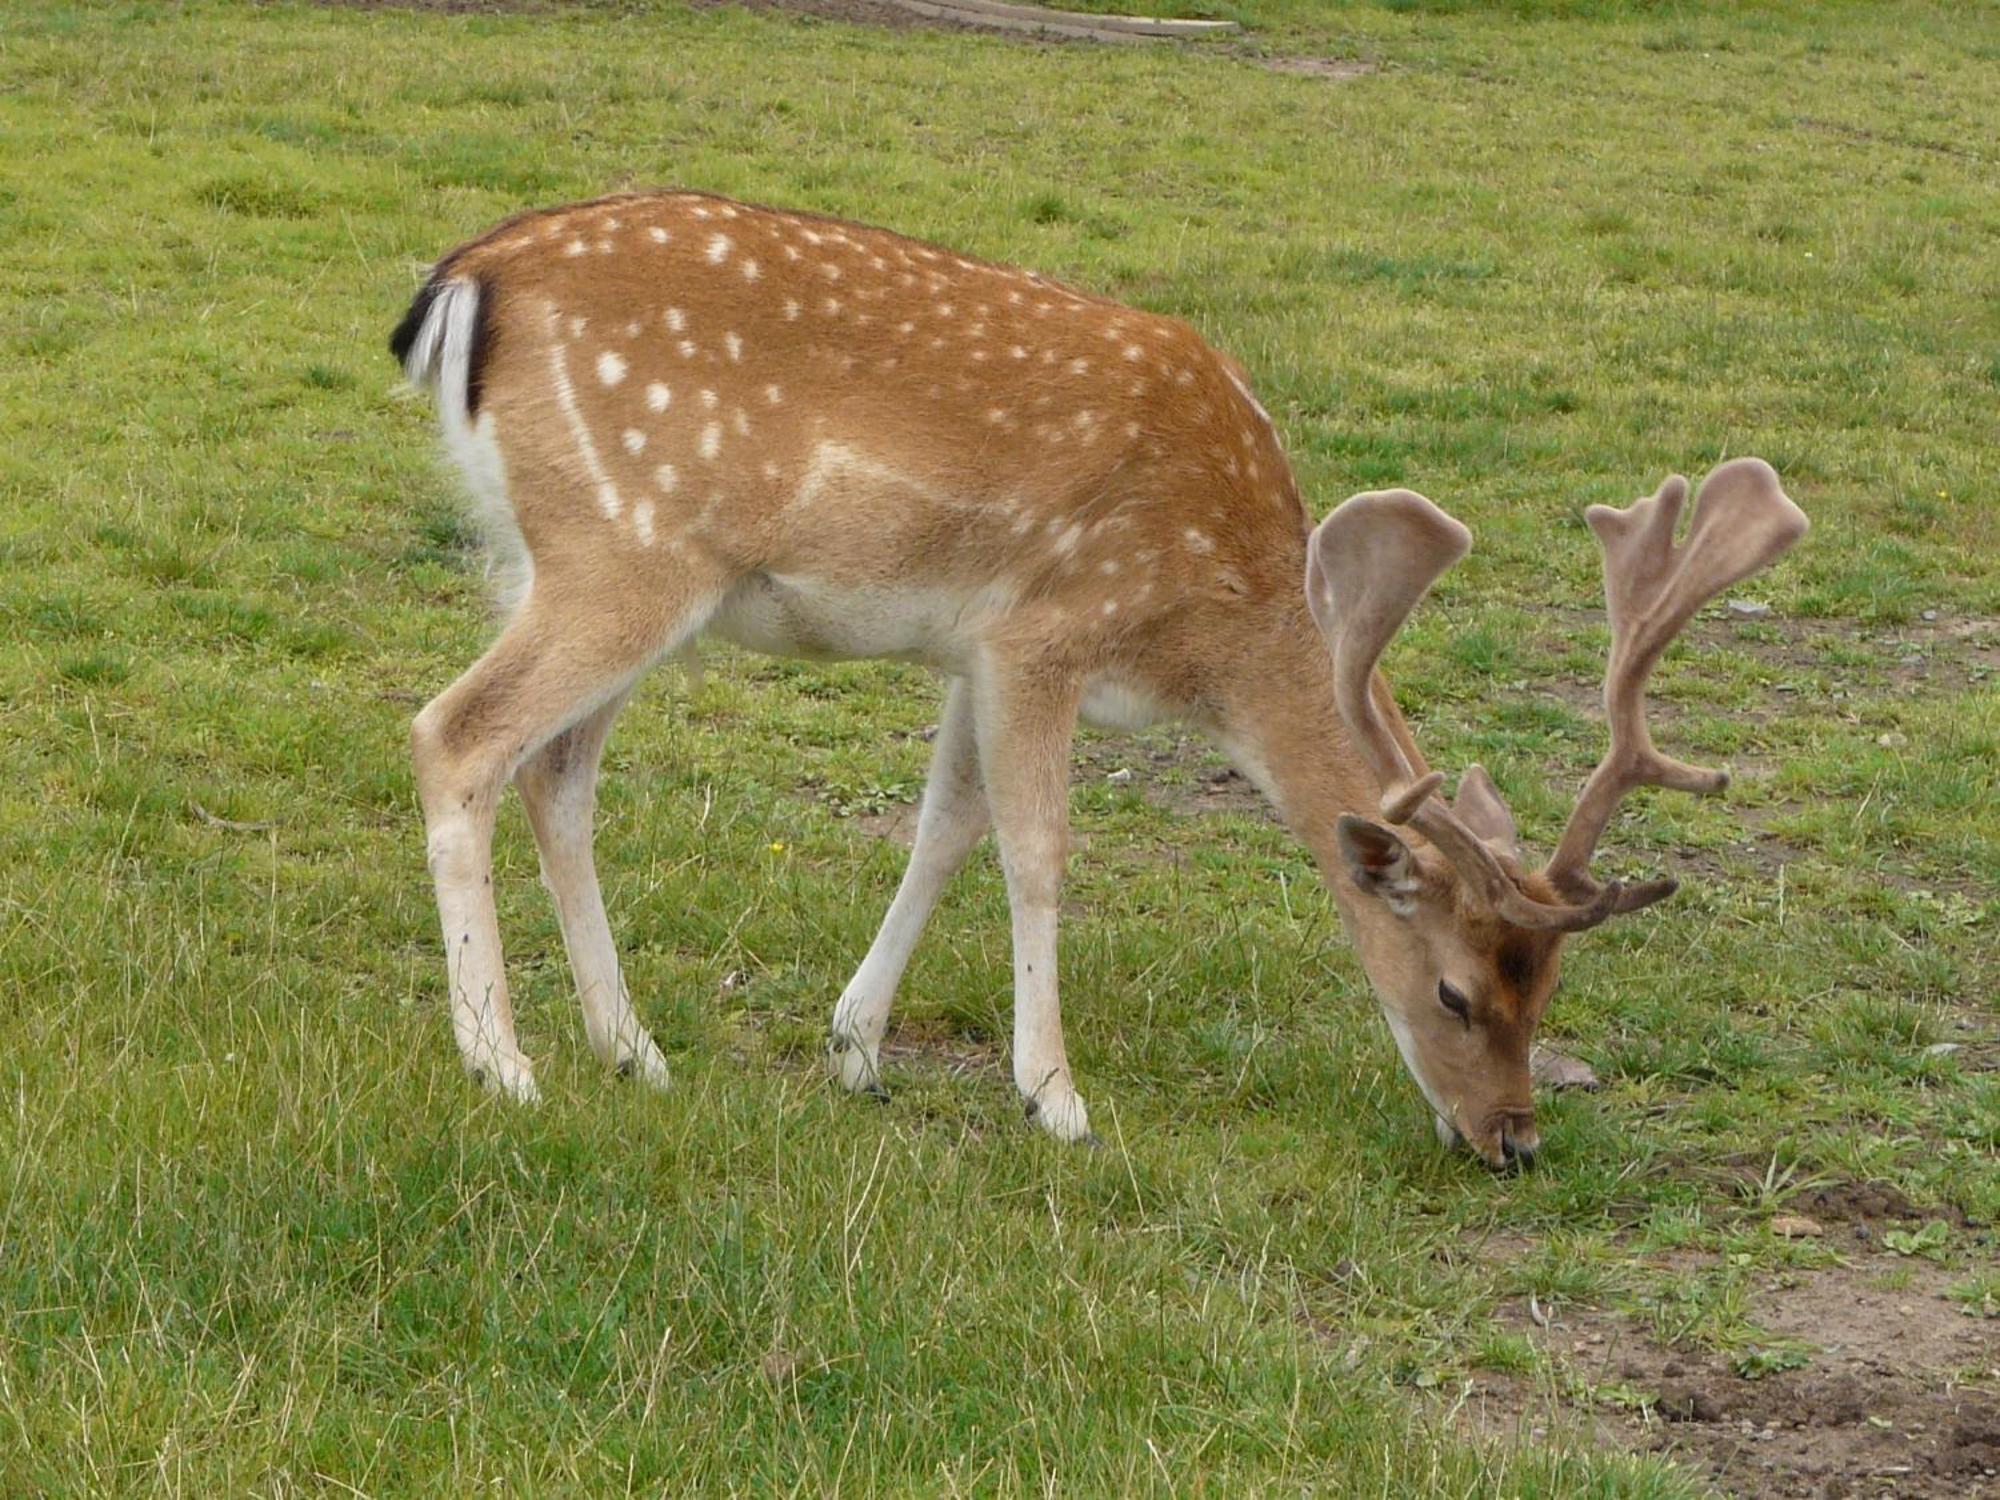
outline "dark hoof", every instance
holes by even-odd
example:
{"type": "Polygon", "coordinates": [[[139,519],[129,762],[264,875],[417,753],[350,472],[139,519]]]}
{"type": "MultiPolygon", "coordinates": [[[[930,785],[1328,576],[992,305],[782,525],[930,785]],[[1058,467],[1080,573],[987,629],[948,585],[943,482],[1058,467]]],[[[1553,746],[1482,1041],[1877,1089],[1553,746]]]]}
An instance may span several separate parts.
{"type": "Polygon", "coordinates": [[[861,1096],[880,1104],[887,1104],[891,1098],[889,1091],[881,1083],[877,1082],[868,1085],[859,1091],[861,1096]]]}
{"type": "Polygon", "coordinates": [[[484,1087],[487,1083],[488,1079],[486,1070],[482,1067],[476,1067],[469,1070],[469,1077],[476,1086],[484,1087]]]}
{"type": "Polygon", "coordinates": [[[636,1059],[628,1057],[617,1063],[614,1070],[617,1077],[622,1080],[629,1080],[636,1075],[637,1067],[636,1059]]]}
{"type": "Polygon", "coordinates": [[[1097,1151],[1106,1149],[1106,1143],[1098,1133],[1091,1131],[1079,1143],[1090,1150],[1097,1151]]]}
{"type": "Polygon", "coordinates": [[[1026,1119],[1031,1122],[1037,1119],[1041,1107],[1037,1099],[1029,1098],[1024,1103],[1024,1114],[1026,1119]]]}

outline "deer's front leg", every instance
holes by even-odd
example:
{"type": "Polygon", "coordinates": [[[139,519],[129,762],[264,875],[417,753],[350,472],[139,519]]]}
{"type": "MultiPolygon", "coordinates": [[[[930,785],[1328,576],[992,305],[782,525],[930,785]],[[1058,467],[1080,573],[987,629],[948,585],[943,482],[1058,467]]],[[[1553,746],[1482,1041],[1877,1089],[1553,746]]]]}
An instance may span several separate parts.
{"type": "Polygon", "coordinates": [[[840,1081],[851,1091],[880,1093],[879,1050],[899,981],[919,938],[946,885],[966,861],[990,825],[975,742],[970,684],[958,677],[947,690],[909,862],[882,926],[835,1008],[829,1038],[829,1060],[840,1081]]]}
{"type": "Polygon", "coordinates": [[[975,716],[979,756],[1009,895],[1013,936],[1015,996],[1013,1074],[1033,1119],[1061,1140],[1077,1141],[1091,1138],[1086,1107],[1073,1085],[1062,1033],[1057,974],[1057,937],[1060,893],[1067,853],[1069,751],[1077,713],[1078,691],[1075,683],[1028,670],[1000,668],[986,672],[976,684],[975,716]]]}

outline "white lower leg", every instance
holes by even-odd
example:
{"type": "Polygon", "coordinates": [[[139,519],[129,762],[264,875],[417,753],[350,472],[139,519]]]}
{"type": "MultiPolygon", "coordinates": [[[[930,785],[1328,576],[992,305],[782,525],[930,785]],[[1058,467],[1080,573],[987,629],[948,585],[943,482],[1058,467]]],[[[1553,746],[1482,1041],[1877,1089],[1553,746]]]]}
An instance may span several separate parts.
{"type": "Polygon", "coordinates": [[[958,680],[948,690],[909,864],[877,936],[835,1007],[829,1035],[829,1057],[840,1083],[852,1091],[879,1091],[879,1048],[902,974],[943,891],[985,833],[989,820],[979,776],[968,689],[958,680]]]}
{"type": "Polygon", "coordinates": [[[465,1068],[475,1080],[519,1100],[532,1101],[538,1096],[530,1065],[517,1046],[490,883],[491,799],[475,798],[461,810],[432,818],[427,837],[428,860],[433,874],[446,950],[448,987],[455,1036],[465,1068]]]}
{"type": "Polygon", "coordinates": [[[1072,1082],[1063,1037],[1058,987],[1057,936],[1060,894],[1067,852],[1068,758],[1075,717],[1074,692],[1032,671],[1019,677],[998,673],[982,680],[975,713],[981,766],[1000,847],[1012,919],[1015,996],[1013,1074],[1032,1119],[1059,1139],[1076,1142],[1090,1137],[1087,1111],[1072,1082]]]}
{"type": "Polygon", "coordinates": [[[596,775],[605,737],[623,701],[621,697],[550,743],[524,764],[516,778],[537,840],[543,881],[554,899],[592,1050],[603,1064],[662,1088],[669,1081],[666,1061],[638,1017],[623,979],[594,864],[592,830],[596,775]]]}
{"type": "Polygon", "coordinates": [[[1091,1136],[1085,1103],[1073,1086],[1062,1030],[1057,975],[1057,902],[1026,893],[1011,902],[1014,939],[1015,994],[1013,1075],[1031,1116],[1045,1130],[1065,1141],[1081,1141],[1091,1136]]]}

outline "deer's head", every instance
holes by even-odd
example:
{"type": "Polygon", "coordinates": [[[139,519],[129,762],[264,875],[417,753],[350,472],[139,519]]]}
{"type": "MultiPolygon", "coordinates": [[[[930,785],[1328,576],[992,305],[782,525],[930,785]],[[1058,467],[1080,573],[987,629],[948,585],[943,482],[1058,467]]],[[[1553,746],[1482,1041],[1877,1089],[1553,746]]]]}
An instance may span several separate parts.
{"type": "Polygon", "coordinates": [[[1682,763],[1655,749],[1644,716],[1645,683],[1665,648],[1706,600],[1777,559],[1809,525],[1766,462],[1747,457],[1721,465],[1700,486],[1685,541],[1673,537],[1689,488],[1679,475],[1624,510],[1595,505],[1585,515],[1602,548],[1612,642],[1604,692],[1611,747],[1584,786],[1553,857],[1538,871],[1524,865],[1510,814],[1483,767],[1469,767],[1450,803],[1439,795],[1443,774],[1428,769],[1392,706],[1375,665],[1382,651],[1433,581],[1470,549],[1470,531],[1423,497],[1406,489],[1356,495],[1330,514],[1310,538],[1307,601],[1333,655],[1336,701],[1346,732],[1382,790],[1374,816],[1343,815],[1336,830],[1350,928],[1407,1066],[1433,1109],[1442,1139],[1461,1139],[1493,1166],[1531,1161],[1538,1145],[1529,1075],[1530,1047],[1557,977],[1565,937],[1664,899],[1677,887],[1671,878],[1630,885],[1593,879],[1588,864],[1621,798],[1640,784],[1711,794],[1727,785],[1727,773],[1682,763]]]}

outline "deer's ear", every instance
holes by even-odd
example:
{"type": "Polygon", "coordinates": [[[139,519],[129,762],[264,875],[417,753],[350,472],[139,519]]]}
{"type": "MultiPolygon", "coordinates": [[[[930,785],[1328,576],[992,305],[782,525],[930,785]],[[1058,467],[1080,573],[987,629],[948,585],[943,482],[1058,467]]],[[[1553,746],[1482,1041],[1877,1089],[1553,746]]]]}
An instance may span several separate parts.
{"type": "Polygon", "coordinates": [[[1511,855],[1518,855],[1518,835],[1515,822],[1497,787],[1482,765],[1475,763],[1465,771],[1451,809],[1479,838],[1511,855]]]}
{"type": "Polygon", "coordinates": [[[1421,887],[1420,871],[1408,846],[1389,828],[1353,815],[1342,815],[1336,822],[1336,842],[1342,860],[1351,878],[1362,893],[1382,901],[1399,916],[1409,916],[1414,910],[1421,887]]]}

